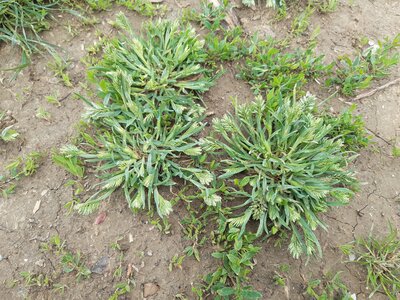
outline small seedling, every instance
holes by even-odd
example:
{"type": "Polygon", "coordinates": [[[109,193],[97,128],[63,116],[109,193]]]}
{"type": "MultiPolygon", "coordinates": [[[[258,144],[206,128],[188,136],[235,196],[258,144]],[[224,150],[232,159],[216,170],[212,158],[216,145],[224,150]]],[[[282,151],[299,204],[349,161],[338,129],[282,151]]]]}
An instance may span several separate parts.
{"type": "Polygon", "coordinates": [[[131,290],[131,288],[135,286],[135,283],[133,279],[129,279],[125,282],[123,282],[116,284],[114,292],[108,299],[109,300],[118,300],[120,296],[128,294],[131,290]]]}
{"type": "Polygon", "coordinates": [[[400,157],[400,147],[396,147],[395,145],[392,149],[392,153],[393,157],[397,158],[400,157]]]}
{"type": "Polygon", "coordinates": [[[53,283],[53,291],[56,292],[61,293],[59,294],[64,294],[66,288],[68,288],[68,286],[64,284],[59,283],[55,283],[54,285],[53,283]]]}
{"type": "Polygon", "coordinates": [[[71,252],[67,251],[68,252],[65,252],[61,258],[61,262],[63,269],[64,272],[67,273],[75,272],[77,281],[80,281],[81,279],[85,279],[90,277],[91,273],[90,269],[84,265],[80,251],[75,254],[71,252]]]}
{"type": "Polygon", "coordinates": [[[46,101],[51,104],[55,105],[59,107],[61,106],[61,103],[58,99],[58,95],[56,94],[52,94],[54,95],[49,95],[45,97],[46,101]]]}
{"type": "Polygon", "coordinates": [[[19,157],[7,165],[5,169],[9,174],[0,175],[0,191],[3,197],[6,198],[13,193],[16,187],[15,181],[21,179],[21,177],[25,177],[33,175],[37,171],[42,154],[35,151],[33,151],[24,157],[19,157]]]}
{"type": "Polygon", "coordinates": [[[304,33],[308,28],[310,23],[310,19],[313,14],[316,10],[311,6],[310,5],[292,21],[292,25],[291,32],[296,36],[298,36],[304,33]]]}
{"type": "Polygon", "coordinates": [[[71,87],[73,86],[69,76],[67,72],[67,70],[69,66],[69,62],[58,55],[54,55],[53,58],[53,62],[48,63],[49,68],[51,69],[55,76],[59,77],[63,82],[66,87],[71,87]]]}
{"type": "Polygon", "coordinates": [[[2,131],[0,133],[0,139],[4,141],[4,142],[8,142],[13,141],[19,136],[19,133],[15,130],[11,128],[13,127],[12,125],[2,129],[2,131]]]}
{"type": "Polygon", "coordinates": [[[52,281],[46,274],[35,274],[28,272],[25,271],[20,273],[20,274],[23,278],[26,286],[48,287],[51,285],[52,281]]]}
{"type": "Polygon", "coordinates": [[[171,273],[173,269],[176,268],[182,269],[182,265],[184,260],[186,257],[186,255],[177,255],[177,254],[173,256],[170,261],[169,266],[168,268],[171,273]]]}
{"type": "Polygon", "coordinates": [[[44,109],[46,108],[40,107],[36,110],[36,116],[37,118],[47,120],[45,121],[50,121],[51,117],[51,114],[46,110],[44,109]]]}

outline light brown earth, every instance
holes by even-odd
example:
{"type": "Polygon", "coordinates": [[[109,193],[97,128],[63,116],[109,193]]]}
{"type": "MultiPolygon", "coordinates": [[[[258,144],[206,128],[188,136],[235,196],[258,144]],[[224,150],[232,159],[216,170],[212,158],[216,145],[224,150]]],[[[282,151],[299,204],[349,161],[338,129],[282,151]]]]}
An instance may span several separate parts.
{"type": "MultiPolygon", "coordinates": [[[[115,282],[111,274],[118,263],[115,251],[110,248],[110,244],[123,237],[127,248],[123,265],[133,264],[138,270],[134,275],[136,286],[126,299],[143,299],[142,284],[153,283],[159,286],[159,291],[148,299],[174,299],[176,294],[184,294],[189,299],[195,299],[190,287],[214,266],[215,262],[209,254],[214,250],[210,247],[203,249],[201,263],[190,258],[185,261],[182,269],[168,270],[170,259],[188,245],[181,233],[179,222],[185,212],[183,208],[177,208],[170,218],[172,229],[169,235],[161,234],[155,226],[150,224],[145,214],[131,215],[122,196],[117,194],[102,209],[108,212],[103,224],[93,225],[97,214],[87,216],[67,215],[63,205],[72,199],[72,188],[64,186],[70,176],[52,163],[49,153],[72,140],[77,131],[76,127],[84,110],[83,103],[72,96],[74,92],[84,92],[80,84],[85,82],[85,67],[79,60],[86,54],[85,49],[95,41],[95,30],[112,34],[116,33],[106,21],[114,19],[119,8],[97,15],[101,23],[93,27],[83,26],[67,14],[57,15],[51,30],[44,34],[45,39],[60,46],[73,61],[68,71],[71,75],[74,87],[66,88],[53,76],[47,65],[49,58],[36,56],[33,64],[14,81],[9,81],[12,74],[5,72],[0,73],[0,110],[11,112],[16,121],[15,127],[22,137],[14,143],[0,143],[0,169],[16,157],[36,150],[46,154],[36,174],[18,182],[16,193],[7,199],[0,199],[0,292],[0,299],[106,299],[113,293],[115,282]],[[27,271],[51,274],[58,263],[54,256],[40,251],[39,244],[56,234],[66,241],[70,250],[81,251],[90,267],[101,257],[108,257],[108,265],[104,273],[77,283],[73,275],[59,277],[68,287],[63,296],[45,288],[27,288],[21,282],[11,289],[7,284],[13,279],[21,280],[20,272],[27,271]],[[45,96],[55,93],[64,99],[60,108],[46,102],[45,96]],[[45,121],[34,117],[39,106],[51,112],[51,121],[45,121]],[[65,24],[70,24],[80,32],[72,38],[65,28],[65,24]],[[40,209],[34,214],[33,209],[40,199],[40,209]],[[129,234],[134,239],[129,243],[129,234]]],[[[364,116],[367,128],[372,132],[374,144],[362,152],[353,165],[362,184],[360,191],[350,205],[332,210],[322,218],[329,226],[329,231],[318,230],[324,254],[322,259],[313,258],[308,262],[291,258],[284,244],[282,248],[275,248],[272,241],[264,242],[251,278],[253,286],[264,294],[264,299],[303,299],[307,281],[331,272],[343,271],[342,278],[358,299],[366,299],[369,293],[365,283],[365,273],[358,266],[342,263],[349,258],[343,256],[338,247],[353,240],[357,236],[367,236],[371,230],[379,235],[385,234],[389,220],[399,228],[400,222],[400,159],[391,156],[392,146],[400,143],[400,85],[396,84],[358,102],[358,112],[364,116]],[[290,269],[287,276],[288,290],[275,285],[273,277],[281,264],[288,264],[290,269]]],[[[326,55],[328,62],[339,55],[356,51],[356,41],[364,35],[374,40],[397,34],[400,28],[400,0],[354,0],[352,5],[343,1],[336,12],[324,15],[318,14],[313,15],[310,32],[319,25],[322,31],[318,38],[318,52],[326,55]]],[[[226,73],[204,97],[208,110],[220,116],[231,109],[231,97],[236,97],[241,101],[251,101],[252,94],[247,84],[235,78],[235,65],[226,65],[226,73]]],[[[235,10],[247,32],[260,31],[265,34],[281,38],[288,34],[291,20],[274,22],[271,10],[262,8],[255,10],[240,8],[235,10]]],[[[15,66],[19,60],[18,49],[0,44],[0,69],[15,66]]],[[[164,17],[173,19],[181,13],[175,1],[164,1],[169,10],[164,17]]],[[[145,18],[134,13],[124,11],[138,30],[145,18]]],[[[399,77],[399,67],[391,76],[373,84],[372,88],[399,77]]],[[[344,102],[352,99],[334,99],[330,105],[336,110],[345,106],[344,102]]],[[[312,91],[322,98],[327,95],[327,91],[314,84],[312,91]]],[[[293,41],[293,45],[304,45],[307,40],[307,34],[293,41]]],[[[373,299],[385,299],[384,295],[376,295],[373,299]]],[[[181,6],[192,1],[178,1],[181,6]]],[[[89,183],[93,178],[89,171],[89,183]]]]}

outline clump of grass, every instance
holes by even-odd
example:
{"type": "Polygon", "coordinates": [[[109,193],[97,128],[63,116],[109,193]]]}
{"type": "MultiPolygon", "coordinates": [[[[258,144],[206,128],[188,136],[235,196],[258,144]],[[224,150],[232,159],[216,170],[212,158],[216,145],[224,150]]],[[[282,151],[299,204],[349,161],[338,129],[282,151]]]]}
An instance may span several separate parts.
{"type": "Polygon", "coordinates": [[[259,97],[252,103],[245,105],[235,105],[235,113],[213,121],[214,132],[222,139],[210,137],[203,141],[206,153],[211,151],[226,158],[221,160],[224,173],[218,178],[231,180],[237,186],[227,191],[227,196],[243,199],[242,203],[229,208],[233,214],[228,220],[231,226],[241,228],[241,233],[245,232],[247,226],[251,219],[258,222],[257,236],[264,234],[268,236],[290,229],[292,233],[289,249],[294,258],[304,253],[308,255],[321,251],[318,240],[313,231],[319,227],[326,228],[318,217],[319,213],[326,212],[330,207],[347,204],[353,193],[352,188],[356,187],[356,181],[351,171],[347,170],[348,157],[342,152],[343,140],[330,138],[333,128],[325,124],[322,118],[314,116],[315,105],[313,97],[309,95],[295,102],[294,98],[284,97],[272,90],[265,99],[259,97]]]}
{"type": "Polygon", "coordinates": [[[356,55],[353,59],[346,55],[339,58],[335,76],[327,80],[327,85],[339,85],[341,93],[347,96],[353,96],[356,90],[368,88],[370,86],[371,80],[378,78],[382,78],[390,74],[390,69],[400,62],[400,54],[397,52],[393,53],[393,50],[400,46],[400,33],[393,40],[386,39],[368,47],[356,55]]]}
{"type": "Polygon", "coordinates": [[[204,110],[197,106],[190,109],[182,109],[180,114],[169,111],[166,107],[168,100],[156,108],[149,103],[141,105],[132,101],[126,103],[132,110],[124,108],[115,104],[110,107],[94,104],[89,116],[97,125],[101,127],[93,145],[87,145],[88,151],[84,151],[73,147],[63,148],[61,152],[67,155],[80,157],[89,162],[102,164],[97,171],[105,171],[101,176],[103,180],[100,191],[95,194],[84,203],[79,204],[75,207],[82,213],[89,213],[99,206],[101,201],[109,197],[116,189],[121,188],[124,192],[130,208],[135,211],[143,208],[151,209],[153,200],[159,216],[164,217],[172,211],[172,204],[160,194],[160,188],[175,185],[174,178],[181,178],[192,183],[203,191],[205,200],[209,205],[214,205],[220,200],[207,185],[212,181],[213,177],[209,171],[193,167],[193,157],[200,157],[202,150],[194,137],[203,130],[204,125],[201,121],[204,110]],[[104,119],[100,116],[110,116],[104,119]]]}
{"type": "Polygon", "coordinates": [[[362,149],[368,146],[370,142],[370,136],[366,133],[364,122],[361,116],[353,113],[356,109],[356,105],[352,105],[351,107],[345,110],[339,115],[334,115],[326,114],[322,116],[326,124],[330,125],[333,128],[329,136],[334,139],[341,139],[343,142],[343,146],[345,151],[357,152],[362,149]]]}
{"type": "Polygon", "coordinates": [[[195,34],[194,29],[189,26],[180,27],[177,22],[156,22],[152,24],[148,23],[144,28],[147,38],[143,39],[136,35],[123,14],[118,14],[116,25],[127,31],[127,35],[113,41],[106,47],[104,56],[100,64],[92,68],[92,77],[96,81],[101,81],[101,90],[105,93],[118,93],[118,89],[124,89],[123,97],[135,97],[145,94],[149,96],[154,96],[178,92],[183,95],[191,93],[193,95],[207,91],[213,85],[213,79],[206,74],[210,73],[201,66],[207,57],[203,50],[204,42],[200,41],[195,34]],[[121,77],[127,78],[126,82],[114,82],[121,77]]]}
{"type": "Polygon", "coordinates": [[[12,1],[0,1],[0,42],[10,43],[18,47],[22,50],[22,58],[21,65],[16,68],[16,70],[21,70],[29,64],[29,57],[34,53],[39,53],[45,50],[54,55],[54,47],[42,39],[39,35],[40,32],[49,28],[49,24],[47,18],[52,10],[54,10],[59,1],[55,0],[45,1],[41,0],[37,1],[29,0],[16,0],[12,1]]]}
{"type": "Polygon", "coordinates": [[[348,245],[342,246],[342,251],[348,255],[352,253],[357,256],[354,262],[359,264],[365,267],[367,271],[367,285],[373,290],[370,295],[370,299],[376,292],[383,292],[392,300],[396,300],[399,292],[400,292],[400,240],[398,236],[398,230],[389,223],[389,232],[384,238],[380,237],[378,238],[370,234],[367,238],[359,238],[354,242],[348,245]]]}
{"type": "Polygon", "coordinates": [[[273,89],[278,89],[284,94],[292,93],[294,88],[299,89],[308,82],[309,78],[318,78],[328,73],[333,65],[325,65],[323,62],[323,56],[316,56],[314,53],[314,46],[312,45],[307,49],[303,51],[299,50],[295,52],[283,52],[287,47],[272,39],[264,41],[259,41],[255,40],[249,48],[250,54],[246,61],[245,65],[241,71],[239,77],[249,82],[256,94],[273,89]]]}
{"type": "Polygon", "coordinates": [[[107,198],[117,189],[122,189],[131,210],[155,208],[161,218],[172,212],[172,203],[165,198],[162,187],[169,187],[175,184],[174,178],[179,178],[193,184],[200,189],[207,204],[214,205],[221,200],[209,186],[214,176],[208,171],[194,166],[201,159],[202,151],[196,136],[204,129],[204,109],[193,100],[213,84],[212,78],[207,76],[201,64],[204,60],[203,45],[196,37],[192,29],[188,27],[181,29],[176,23],[159,22],[145,26],[148,39],[137,38],[124,15],[119,15],[117,21],[118,25],[127,30],[129,34],[109,44],[99,65],[94,67],[92,76],[96,79],[100,90],[99,95],[103,100],[101,104],[85,100],[89,107],[85,118],[97,130],[94,136],[85,135],[85,143],[79,147],[69,146],[62,149],[61,154],[68,158],[79,157],[89,163],[95,163],[100,166],[97,170],[103,180],[98,191],[84,203],[80,203],[75,206],[79,212],[87,214],[99,207],[101,201],[107,198]]]}

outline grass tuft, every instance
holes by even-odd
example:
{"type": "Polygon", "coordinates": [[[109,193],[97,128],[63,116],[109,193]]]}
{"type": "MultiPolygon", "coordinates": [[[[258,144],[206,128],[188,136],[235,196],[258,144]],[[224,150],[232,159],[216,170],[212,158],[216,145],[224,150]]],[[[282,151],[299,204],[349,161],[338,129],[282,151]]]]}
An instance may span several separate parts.
{"type": "Polygon", "coordinates": [[[377,238],[371,235],[366,238],[359,238],[351,244],[342,246],[342,250],[346,255],[352,253],[357,256],[355,262],[365,267],[367,271],[367,285],[373,289],[369,297],[370,298],[377,292],[383,292],[392,300],[396,300],[399,292],[400,292],[400,240],[398,236],[398,230],[389,223],[389,232],[384,238],[377,238]]]}
{"type": "Polygon", "coordinates": [[[227,195],[242,198],[241,204],[230,208],[234,215],[227,220],[232,226],[241,228],[242,234],[251,219],[259,224],[257,232],[258,237],[264,233],[269,236],[287,229],[293,231],[289,249],[294,258],[303,253],[310,255],[321,251],[318,240],[313,231],[318,227],[326,228],[318,217],[318,213],[327,211],[329,207],[346,204],[353,195],[352,189],[357,185],[352,173],[347,170],[348,158],[342,151],[342,140],[329,138],[333,129],[331,125],[326,125],[322,119],[314,116],[313,112],[315,108],[314,97],[307,96],[298,101],[291,98],[284,98],[278,93],[271,91],[265,100],[260,97],[254,102],[246,105],[235,105],[235,114],[214,120],[214,131],[222,139],[206,138],[203,142],[206,152],[212,151],[227,158],[221,160],[224,169],[220,179],[230,179],[236,186],[227,195]]]}

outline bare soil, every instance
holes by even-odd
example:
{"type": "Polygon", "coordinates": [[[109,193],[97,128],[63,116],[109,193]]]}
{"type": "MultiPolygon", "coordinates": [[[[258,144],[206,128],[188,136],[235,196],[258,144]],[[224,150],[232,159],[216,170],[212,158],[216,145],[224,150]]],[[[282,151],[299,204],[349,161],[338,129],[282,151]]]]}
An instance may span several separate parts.
{"type": "MultiPolygon", "coordinates": [[[[60,46],[73,62],[68,70],[74,84],[73,88],[65,88],[48,68],[49,57],[35,56],[33,64],[14,81],[10,81],[12,74],[5,72],[0,73],[0,110],[11,112],[16,122],[15,127],[22,137],[15,142],[0,145],[0,169],[16,157],[36,150],[46,154],[36,174],[19,181],[16,193],[7,199],[0,199],[0,299],[107,299],[113,292],[115,283],[112,274],[118,264],[117,253],[109,246],[121,237],[125,246],[124,273],[129,263],[135,267],[134,278],[137,285],[125,299],[143,299],[143,284],[153,283],[159,286],[158,292],[147,299],[174,299],[176,294],[184,294],[189,299],[195,299],[190,288],[216,264],[209,254],[215,250],[208,246],[202,250],[202,259],[200,263],[191,258],[185,260],[182,269],[168,270],[170,259],[188,245],[182,236],[179,221],[185,212],[179,206],[170,217],[171,234],[161,234],[145,214],[133,215],[128,209],[122,195],[116,194],[100,210],[108,212],[105,221],[99,225],[94,225],[97,214],[86,216],[72,214],[67,216],[64,204],[72,199],[72,188],[64,186],[70,176],[51,162],[50,152],[71,141],[77,133],[77,127],[85,106],[72,95],[85,92],[81,85],[85,83],[85,67],[80,60],[96,39],[95,32],[99,31],[112,35],[117,33],[107,22],[114,19],[120,8],[115,8],[97,15],[101,23],[94,26],[84,26],[67,14],[57,15],[51,30],[43,36],[52,43],[60,46]],[[63,275],[58,280],[68,286],[63,295],[44,288],[27,288],[21,283],[9,288],[10,279],[21,280],[20,271],[52,274],[59,267],[57,257],[40,251],[40,243],[57,234],[66,241],[69,249],[81,252],[90,267],[103,258],[108,265],[102,274],[94,274],[90,279],[76,282],[74,275],[63,275]],[[55,93],[64,99],[60,108],[45,101],[45,96],[55,93]],[[50,122],[35,117],[38,107],[43,107],[51,113],[50,122]],[[69,23],[79,33],[72,38],[66,28],[69,23]],[[39,200],[41,208],[34,214],[33,209],[39,200]]],[[[353,165],[362,186],[350,205],[332,210],[322,218],[329,227],[328,231],[318,230],[324,255],[322,259],[293,259],[286,249],[287,245],[275,248],[272,240],[260,244],[264,248],[257,257],[257,262],[250,282],[264,295],[264,299],[303,299],[307,281],[331,273],[342,271],[342,278],[359,299],[367,299],[369,292],[365,283],[365,273],[357,265],[344,263],[348,258],[343,256],[338,247],[353,240],[357,236],[367,236],[371,230],[379,235],[386,233],[388,220],[400,227],[400,159],[391,156],[392,147],[400,142],[400,85],[394,85],[358,102],[358,112],[363,115],[374,144],[362,152],[353,165]],[[288,264],[291,270],[286,274],[288,287],[284,288],[274,284],[273,277],[281,264],[288,264]]],[[[327,62],[342,54],[356,52],[356,41],[365,36],[375,40],[398,34],[400,27],[400,0],[353,0],[353,4],[343,1],[336,12],[324,15],[318,14],[313,15],[309,33],[319,26],[321,30],[318,40],[318,52],[326,55],[327,62]]],[[[237,97],[240,102],[251,101],[253,97],[248,84],[236,79],[235,65],[225,65],[226,72],[203,98],[208,110],[218,117],[231,110],[231,97],[237,97]]],[[[288,34],[291,20],[274,22],[272,10],[240,8],[235,11],[248,33],[257,31],[280,38],[288,34]]],[[[18,65],[20,51],[7,45],[0,45],[0,69],[18,65]]],[[[190,1],[164,1],[168,8],[165,18],[175,18],[181,13],[181,6],[192,5],[190,1]]],[[[134,13],[125,11],[137,30],[146,19],[134,13]]],[[[337,111],[353,100],[336,98],[329,104],[337,111]]],[[[391,76],[373,84],[373,88],[398,77],[400,69],[396,68],[391,76]]],[[[321,98],[328,94],[324,88],[315,84],[310,89],[321,98]]],[[[293,41],[293,45],[305,45],[308,39],[307,34],[293,41]]],[[[383,295],[376,294],[373,299],[386,299],[383,295]]],[[[94,181],[89,169],[88,182],[94,181]]]]}

